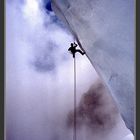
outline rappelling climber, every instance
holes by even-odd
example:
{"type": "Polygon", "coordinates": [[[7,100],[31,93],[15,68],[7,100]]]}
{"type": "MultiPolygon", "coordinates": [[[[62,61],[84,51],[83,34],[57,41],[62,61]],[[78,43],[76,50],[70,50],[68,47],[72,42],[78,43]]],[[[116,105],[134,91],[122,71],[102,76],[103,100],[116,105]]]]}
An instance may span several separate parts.
{"type": "Polygon", "coordinates": [[[75,43],[71,43],[71,46],[68,50],[69,52],[70,50],[73,56],[74,59],[75,57],[75,53],[78,52],[82,54],[83,55],[86,53],[80,50],[81,49],[76,49],[76,48],[78,45],[74,42],[75,43]]]}

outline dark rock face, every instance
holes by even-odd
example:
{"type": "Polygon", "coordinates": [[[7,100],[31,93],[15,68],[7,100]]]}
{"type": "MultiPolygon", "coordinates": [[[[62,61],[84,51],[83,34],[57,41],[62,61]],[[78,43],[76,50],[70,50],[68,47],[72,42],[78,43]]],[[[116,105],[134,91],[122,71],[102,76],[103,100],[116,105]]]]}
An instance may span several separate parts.
{"type": "MultiPolygon", "coordinates": [[[[76,118],[77,128],[79,128],[85,125],[85,126],[89,128],[93,131],[95,132],[102,131],[107,131],[111,129],[115,126],[118,114],[118,110],[114,102],[108,93],[108,91],[105,87],[101,82],[99,82],[94,85],[85,93],[83,95],[81,98],[80,102],[77,107],[76,109],[77,111],[76,118]]],[[[70,111],[67,118],[67,126],[71,128],[72,127],[73,127],[74,118],[73,111],[70,111]]]]}

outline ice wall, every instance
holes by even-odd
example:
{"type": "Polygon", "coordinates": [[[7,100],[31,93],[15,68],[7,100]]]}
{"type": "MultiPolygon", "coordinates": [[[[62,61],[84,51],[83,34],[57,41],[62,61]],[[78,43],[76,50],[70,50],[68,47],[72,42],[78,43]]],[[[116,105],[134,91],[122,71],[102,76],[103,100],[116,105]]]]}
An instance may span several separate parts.
{"type": "Polygon", "coordinates": [[[116,101],[128,128],[134,131],[134,96],[135,92],[134,71],[134,1],[130,0],[124,1],[126,0],[52,0],[52,7],[58,17],[65,22],[75,37],[81,48],[85,50],[88,57],[98,73],[104,81],[110,90],[113,96],[116,101]]]}

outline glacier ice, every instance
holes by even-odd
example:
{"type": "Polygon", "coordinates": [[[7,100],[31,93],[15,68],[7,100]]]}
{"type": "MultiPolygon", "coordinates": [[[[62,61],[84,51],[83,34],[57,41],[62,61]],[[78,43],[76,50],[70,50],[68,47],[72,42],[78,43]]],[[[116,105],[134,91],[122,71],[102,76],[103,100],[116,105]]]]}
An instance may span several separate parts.
{"type": "Polygon", "coordinates": [[[89,59],[98,73],[101,77],[111,92],[119,108],[127,127],[133,131],[134,131],[134,96],[135,92],[134,71],[134,27],[134,0],[121,1],[123,0],[52,0],[52,7],[56,14],[67,26],[72,33],[81,48],[84,49],[89,59]]]}

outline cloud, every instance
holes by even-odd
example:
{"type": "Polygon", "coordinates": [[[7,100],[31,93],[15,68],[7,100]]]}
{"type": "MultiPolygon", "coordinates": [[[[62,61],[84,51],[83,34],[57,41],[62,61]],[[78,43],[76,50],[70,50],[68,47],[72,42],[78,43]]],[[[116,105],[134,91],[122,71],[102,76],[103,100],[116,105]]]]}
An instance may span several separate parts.
{"type": "MultiPolygon", "coordinates": [[[[82,95],[80,101],[76,110],[77,110],[77,127],[79,130],[82,126],[86,126],[89,130],[95,134],[100,133],[100,135],[104,132],[110,132],[110,130],[114,128],[116,125],[119,112],[117,107],[113,100],[109,95],[109,91],[108,91],[100,80],[97,80],[88,90],[87,92],[82,95]]],[[[68,126],[71,127],[73,126],[73,112],[70,112],[68,115],[68,126]]]]}
{"type": "MultiPolygon", "coordinates": [[[[68,52],[68,48],[70,44],[74,39],[70,33],[61,22],[58,20],[53,12],[46,12],[43,1],[33,0],[26,0],[22,1],[14,0],[12,1],[6,1],[6,135],[8,140],[19,140],[27,139],[39,140],[51,139],[56,136],[61,138],[63,134],[62,132],[66,132],[66,134],[70,139],[71,132],[64,130],[64,122],[67,113],[73,106],[73,60],[72,56],[68,52]]],[[[97,78],[97,74],[88,60],[85,56],[81,57],[78,53],[76,57],[77,67],[77,88],[78,96],[81,96],[82,93],[87,90],[92,82],[97,78]]]]}
{"type": "MultiPolygon", "coordinates": [[[[72,140],[72,131],[68,128],[65,127],[69,112],[73,109],[73,91],[74,85],[73,60],[72,56],[68,52],[68,48],[70,44],[74,39],[73,37],[64,25],[57,18],[53,12],[45,9],[46,2],[39,0],[14,0],[10,1],[6,0],[6,5],[6,101],[5,105],[6,111],[6,134],[7,140],[50,140],[54,139],[61,140],[72,140]]],[[[78,108],[82,108],[86,105],[83,101],[85,100],[85,95],[93,97],[92,94],[90,95],[88,90],[98,77],[98,76],[93,67],[86,56],[81,56],[80,54],[76,54],[76,70],[77,100],[78,108]]],[[[86,135],[86,138],[93,139],[93,134],[89,135],[89,131],[83,129],[80,134],[83,139],[86,135]]],[[[104,105],[108,105],[112,107],[106,94],[104,95],[102,90],[101,95],[101,101],[103,96],[104,105]]],[[[82,119],[84,125],[88,125],[85,120],[86,119],[79,116],[79,119],[82,119]]],[[[100,140],[103,138],[94,136],[96,140],[100,140]]],[[[89,113],[89,115],[96,114],[94,111],[89,113]]],[[[104,107],[100,110],[106,109],[104,107]]],[[[92,88],[91,91],[95,91],[92,88]]],[[[92,121],[92,118],[88,118],[92,121]]],[[[112,140],[112,138],[106,140],[112,140]]],[[[100,97],[98,101],[100,102],[100,97]]]]}

